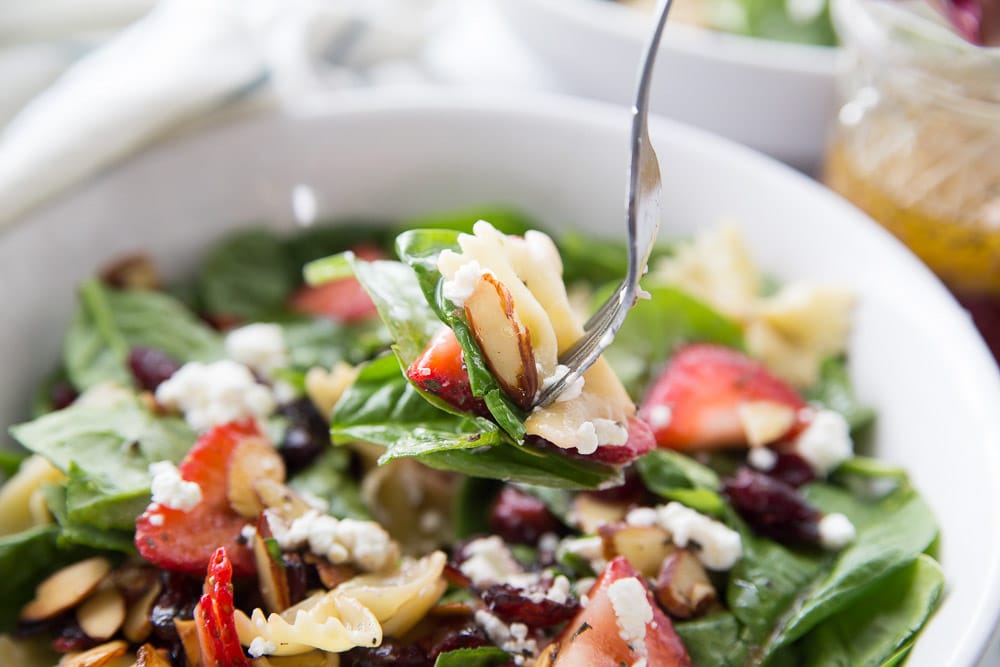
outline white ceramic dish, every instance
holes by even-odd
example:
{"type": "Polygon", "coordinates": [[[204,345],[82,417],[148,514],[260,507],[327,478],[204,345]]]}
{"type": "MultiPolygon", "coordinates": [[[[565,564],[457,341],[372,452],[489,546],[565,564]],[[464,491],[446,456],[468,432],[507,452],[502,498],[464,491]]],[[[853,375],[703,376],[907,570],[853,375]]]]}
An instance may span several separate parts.
{"type": "MultiPolygon", "coordinates": [[[[813,169],[820,161],[836,106],[835,83],[838,50],[834,48],[792,44],[721,33],[673,22],[667,26],[651,92],[654,112],[713,131],[767,153],[800,168],[813,169]]],[[[574,93],[621,104],[631,103],[637,64],[649,32],[652,16],[608,0],[494,0],[494,4],[521,37],[574,93]]]]}
{"type": "MultiPolygon", "coordinates": [[[[290,190],[300,182],[314,187],[322,213],[394,217],[490,202],[513,203],[552,226],[574,224],[595,232],[616,230],[621,223],[628,122],[623,109],[550,98],[467,100],[436,92],[424,98],[343,97],[335,109],[292,117],[272,116],[199,134],[149,152],[0,234],[0,296],[8,314],[0,325],[0,419],[7,424],[24,416],[31,388],[54,361],[70,311],[74,285],[104,261],[137,249],[150,250],[174,275],[187,271],[208,243],[234,227],[258,220],[291,227],[290,190]]],[[[940,553],[948,581],[947,599],[913,651],[910,667],[973,665],[988,641],[1000,608],[1000,380],[985,348],[965,316],[938,281],[897,242],[853,208],[808,179],[757,154],[689,128],[654,119],[652,136],[663,163],[666,234],[685,234],[729,217],[739,221],[760,264],[779,275],[839,283],[856,289],[861,296],[852,341],[851,369],[861,396],[878,408],[877,455],[908,468],[944,527],[940,553]]]]}

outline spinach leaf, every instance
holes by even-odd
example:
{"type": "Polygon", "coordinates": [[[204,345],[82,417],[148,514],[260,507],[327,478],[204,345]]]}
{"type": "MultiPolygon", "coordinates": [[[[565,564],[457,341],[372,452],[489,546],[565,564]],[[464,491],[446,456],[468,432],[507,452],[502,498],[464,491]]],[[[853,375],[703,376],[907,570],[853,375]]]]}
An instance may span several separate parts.
{"type": "Polygon", "coordinates": [[[930,557],[921,554],[913,563],[896,571],[854,604],[825,621],[804,637],[801,647],[804,659],[802,664],[811,667],[876,667],[901,658],[909,649],[915,636],[927,621],[940,602],[944,586],[944,576],[940,566],[930,557]]]}
{"type": "MultiPolygon", "coordinates": [[[[692,342],[709,342],[739,349],[743,347],[742,332],[738,324],[677,288],[666,286],[654,286],[649,288],[651,299],[638,301],[631,310],[614,342],[605,352],[605,356],[632,396],[639,396],[656,371],[680,345],[692,342]]],[[[610,287],[595,294],[595,303],[602,303],[612,291],[610,287]]]]}
{"type": "Polygon", "coordinates": [[[516,484],[518,488],[542,501],[548,510],[567,526],[575,525],[571,517],[573,507],[573,495],[566,490],[562,489],[526,484],[516,484]]]}
{"type": "Polygon", "coordinates": [[[778,645],[788,643],[802,636],[818,623],[854,603],[889,575],[913,563],[935,540],[938,530],[931,510],[919,495],[907,487],[876,503],[859,500],[847,492],[828,484],[811,484],[803,488],[804,495],[813,505],[825,513],[838,512],[845,514],[853,522],[858,534],[856,540],[839,554],[831,569],[795,610],[776,639],[778,645]]]}
{"type": "MultiPolygon", "coordinates": [[[[569,284],[580,282],[596,285],[616,283],[622,279],[628,262],[628,253],[626,243],[622,240],[599,238],[573,230],[569,230],[560,234],[556,240],[562,261],[564,280],[569,284]]],[[[670,255],[673,251],[670,245],[657,243],[651,253],[649,263],[652,267],[659,258],[670,255]]]]}
{"type": "Polygon", "coordinates": [[[856,435],[874,422],[876,415],[872,408],[859,402],[856,397],[847,369],[845,357],[832,357],[824,360],[820,368],[819,381],[805,392],[805,398],[843,415],[851,428],[852,434],[856,435]]]}
{"type": "Polygon", "coordinates": [[[305,370],[317,366],[324,368],[330,368],[342,361],[352,364],[358,364],[372,357],[380,351],[388,348],[389,342],[382,326],[376,322],[369,322],[347,325],[324,319],[293,319],[279,323],[282,327],[288,354],[289,365],[293,368],[305,370]]]}
{"type": "Polygon", "coordinates": [[[48,525],[33,528],[16,534],[0,537],[0,571],[3,575],[0,579],[0,632],[12,631],[16,625],[18,616],[23,605],[33,598],[36,586],[54,571],[83,557],[87,553],[78,549],[64,550],[59,548],[57,542],[60,531],[58,526],[48,525]]]}
{"type": "Polygon", "coordinates": [[[117,551],[127,554],[136,553],[132,531],[101,529],[72,521],[68,515],[67,504],[67,488],[62,485],[47,485],[43,490],[47,505],[61,528],[57,541],[58,547],[69,548],[75,545],[91,547],[96,549],[117,551]]]}
{"type": "Polygon", "coordinates": [[[471,209],[414,217],[407,220],[396,230],[398,234],[408,230],[419,229],[439,229],[472,234],[474,224],[481,219],[487,221],[504,234],[521,235],[531,229],[539,229],[536,221],[522,212],[504,206],[482,206],[471,209]]]}
{"type": "Polygon", "coordinates": [[[53,390],[57,385],[64,384],[69,388],[70,380],[62,366],[59,366],[47,376],[43,382],[37,387],[32,397],[32,401],[30,413],[32,418],[38,417],[54,410],[53,399],[53,390]]]}
{"type": "Polygon", "coordinates": [[[291,477],[288,483],[291,488],[309,493],[319,498],[327,499],[329,503],[329,513],[338,518],[350,518],[364,520],[371,519],[371,515],[361,498],[359,487],[350,470],[350,451],[343,448],[331,448],[326,451],[311,465],[299,473],[291,477]]]}
{"type": "Polygon", "coordinates": [[[488,646],[458,649],[441,653],[434,662],[434,667],[501,667],[512,662],[510,654],[496,647],[488,646]]]}
{"type": "Polygon", "coordinates": [[[453,528],[457,539],[465,539],[473,536],[490,532],[489,517],[489,508],[502,487],[502,483],[496,480],[471,477],[463,477],[459,483],[453,502],[453,528]]]}
{"type": "Polygon", "coordinates": [[[117,290],[106,287],[95,279],[82,284],[80,291],[80,306],[64,340],[64,359],[67,374],[77,389],[82,390],[106,381],[129,387],[134,382],[127,366],[127,357],[131,347],[139,346],[159,349],[181,362],[218,359],[223,356],[220,337],[171,296],[160,292],[133,290],[117,290]]]}
{"type": "Polygon", "coordinates": [[[44,416],[36,420],[11,427],[11,435],[28,449],[44,456],[70,477],[67,483],[67,514],[72,521],[107,529],[132,530],[135,518],[148,501],[150,477],[147,470],[149,463],[162,460],[178,462],[195,441],[195,435],[179,419],[155,417],[136,401],[118,404],[112,407],[77,405],[44,416]]]}
{"type": "Polygon", "coordinates": [[[12,477],[18,470],[22,462],[28,455],[23,452],[15,452],[4,449],[0,449],[0,479],[12,477]]]}
{"type": "Polygon", "coordinates": [[[720,482],[716,473],[710,468],[681,453],[668,450],[654,450],[637,461],[636,467],[645,486],[653,492],[667,499],[677,501],[701,512],[716,515],[722,515],[725,505],[719,493],[720,482]]]}
{"type": "Polygon", "coordinates": [[[281,308],[299,281],[296,274],[299,268],[291,263],[283,241],[275,232],[258,228],[238,232],[224,239],[206,257],[199,270],[196,288],[201,307],[207,313],[232,316],[245,320],[261,319],[281,308]]]}
{"type": "Polygon", "coordinates": [[[285,245],[289,264],[295,272],[297,282],[303,266],[311,262],[362,245],[373,245],[387,251],[391,250],[395,234],[388,221],[373,219],[371,220],[339,220],[324,224],[319,224],[303,229],[285,241],[285,245]]]}
{"type": "Polygon", "coordinates": [[[741,627],[733,614],[729,612],[718,612],[690,621],[675,623],[674,628],[682,640],[694,665],[701,667],[740,667],[744,661],[747,648],[740,635],[741,627]]]}

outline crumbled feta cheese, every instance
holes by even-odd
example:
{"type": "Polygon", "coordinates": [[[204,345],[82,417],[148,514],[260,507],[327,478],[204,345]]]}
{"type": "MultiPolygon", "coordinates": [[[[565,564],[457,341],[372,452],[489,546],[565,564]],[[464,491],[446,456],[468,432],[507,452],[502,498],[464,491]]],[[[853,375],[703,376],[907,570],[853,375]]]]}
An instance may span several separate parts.
{"type": "Polygon", "coordinates": [[[849,426],[845,418],[839,413],[829,410],[817,410],[808,426],[795,440],[794,449],[803,459],[807,461],[818,476],[824,477],[837,467],[840,463],[852,456],[853,450],[849,426]]]}
{"type": "Polygon", "coordinates": [[[162,514],[157,513],[153,513],[148,516],[149,523],[154,526],[162,526],[164,523],[164,518],[162,514]]]}
{"type": "MultiPolygon", "coordinates": [[[[457,306],[462,307],[473,292],[480,278],[485,272],[477,260],[470,260],[456,270],[453,278],[444,281],[442,285],[442,295],[457,306]]],[[[448,249],[443,252],[453,252],[448,249]]]]}
{"type": "Polygon", "coordinates": [[[565,604],[569,597],[571,586],[569,579],[563,575],[559,575],[553,581],[551,585],[545,594],[545,598],[559,604],[565,604]]]}
{"type": "Polygon", "coordinates": [[[656,509],[648,507],[638,507],[629,511],[625,518],[627,524],[633,526],[649,527],[658,525],[660,520],[659,512],[656,509]]]}
{"type": "Polygon", "coordinates": [[[253,323],[230,331],[225,338],[225,348],[227,356],[233,360],[245,365],[265,377],[270,377],[273,372],[288,365],[288,353],[283,331],[280,325],[271,323],[253,323]]]}
{"type": "Polygon", "coordinates": [[[824,516],[819,520],[818,529],[821,546],[827,549],[836,550],[844,548],[856,538],[856,529],[850,520],[844,515],[840,513],[832,513],[824,516]]]}
{"type": "Polygon", "coordinates": [[[732,568],[742,555],[741,535],[723,524],[677,502],[672,502],[658,508],[661,526],[671,533],[671,539],[677,546],[684,547],[690,542],[696,542],[700,548],[695,552],[704,566],[713,570],[727,570],[732,568]]]}
{"type": "Polygon", "coordinates": [[[584,421],[578,428],[576,432],[577,440],[577,449],[580,454],[588,455],[593,453],[597,450],[598,444],[598,438],[595,425],[592,421],[584,421]]]}
{"type": "Polygon", "coordinates": [[[651,408],[648,413],[647,418],[649,425],[655,430],[660,430],[666,428],[670,423],[672,416],[672,412],[670,407],[665,405],[658,405],[651,408]]]}
{"type": "Polygon", "coordinates": [[[628,432],[626,428],[612,420],[599,418],[589,421],[584,421],[578,428],[576,432],[577,438],[577,450],[582,454],[593,454],[598,447],[603,445],[616,446],[624,445],[628,439],[628,432]]]}
{"type": "Polygon", "coordinates": [[[747,458],[750,465],[755,469],[766,472],[771,470],[775,467],[778,457],[777,453],[766,447],[758,446],[760,447],[751,447],[748,453],[747,458]]]}
{"type": "Polygon", "coordinates": [[[586,607],[587,601],[587,595],[593,587],[596,582],[596,578],[592,577],[584,577],[574,582],[573,589],[574,593],[580,598],[581,606],[586,607]]]}
{"type": "Polygon", "coordinates": [[[476,611],[475,616],[476,622],[484,631],[491,641],[502,649],[515,655],[516,664],[523,664],[524,656],[533,657],[538,652],[537,640],[528,638],[529,628],[523,623],[512,623],[509,627],[500,619],[489,612],[481,609],[476,611]]]}
{"type": "Polygon", "coordinates": [[[151,496],[152,502],[169,508],[188,512],[202,501],[202,490],[196,482],[187,481],[182,478],[176,466],[167,460],[149,464],[149,472],[152,477],[151,484],[151,496]]]}
{"type": "Polygon", "coordinates": [[[191,428],[199,431],[249,416],[266,418],[275,410],[276,403],[271,391],[265,386],[258,383],[247,367],[231,360],[223,360],[208,364],[199,362],[189,362],[156,389],[156,399],[163,407],[180,409],[191,428]]]}
{"type": "Polygon", "coordinates": [[[252,543],[257,533],[256,528],[253,524],[247,523],[241,530],[240,535],[243,540],[249,544],[252,543]]]}
{"type": "Polygon", "coordinates": [[[646,654],[645,638],[646,632],[646,625],[653,620],[653,611],[647,595],[645,586],[636,577],[627,577],[615,581],[607,588],[608,596],[614,611],[621,638],[629,644],[635,652],[642,656],[646,654]]]}
{"type": "Polygon", "coordinates": [[[278,646],[274,643],[266,640],[262,637],[258,636],[252,640],[248,647],[248,652],[251,657],[258,658],[264,655],[271,655],[277,652],[278,646]]]}
{"type": "Polygon", "coordinates": [[[376,522],[347,519],[342,520],[310,510],[287,524],[273,512],[268,511],[266,515],[273,535],[283,550],[295,550],[307,545],[314,554],[325,557],[333,563],[353,563],[363,570],[372,572],[381,570],[394,562],[399,556],[398,546],[391,539],[387,532],[376,522]]]}
{"type": "Polygon", "coordinates": [[[560,540],[558,535],[554,533],[548,532],[541,535],[538,542],[538,551],[545,553],[553,553],[558,549],[560,540]]]}
{"type": "Polygon", "coordinates": [[[557,553],[569,553],[580,557],[590,561],[598,560],[603,558],[603,542],[600,536],[593,536],[574,538],[567,538],[562,541],[557,553]]]}
{"type": "Polygon", "coordinates": [[[494,535],[489,537],[476,539],[466,545],[464,549],[466,556],[466,560],[460,564],[460,569],[465,576],[469,577],[474,585],[481,588],[494,584],[507,582],[513,577],[524,573],[522,569],[513,557],[507,547],[499,536],[494,535]]]}
{"type": "MultiPolygon", "coordinates": [[[[555,402],[563,402],[573,400],[579,397],[583,391],[585,383],[585,378],[581,375],[565,386],[558,396],[555,398],[555,402]]],[[[542,380],[541,390],[545,391],[551,386],[562,380],[570,371],[569,367],[561,364],[558,364],[552,374],[542,380]]],[[[536,364],[536,367],[540,368],[540,364],[536,364]]]]}

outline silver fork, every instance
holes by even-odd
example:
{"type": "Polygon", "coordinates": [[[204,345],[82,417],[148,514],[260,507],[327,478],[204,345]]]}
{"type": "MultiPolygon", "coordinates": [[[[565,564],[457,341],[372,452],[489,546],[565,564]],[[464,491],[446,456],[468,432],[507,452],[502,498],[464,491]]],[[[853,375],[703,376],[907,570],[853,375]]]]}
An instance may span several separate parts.
{"type": "Polygon", "coordinates": [[[632,109],[632,119],[626,205],[627,225],[629,238],[627,275],[611,296],[585,324],[583,336],[560,356],[558,363],[570,369],[539,393],[535,402],[535,406],[544,406],[550,403],[597,361],[601,354],[611,343],[623,324],[628,312],[640,294],[639,280],[644,273],[659,228],[661,179],[658,160],[648,136],[648,112],[651,78],[665,23],[673,0],[661,0],[657,10],[655,27],[646,48],[639,71],[635,103],[632,109]]]}

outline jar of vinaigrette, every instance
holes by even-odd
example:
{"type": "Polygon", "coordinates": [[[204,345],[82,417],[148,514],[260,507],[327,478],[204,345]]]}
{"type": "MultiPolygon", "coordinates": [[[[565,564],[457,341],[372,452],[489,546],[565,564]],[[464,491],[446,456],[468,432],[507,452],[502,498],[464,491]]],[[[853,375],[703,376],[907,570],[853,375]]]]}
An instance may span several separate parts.
{"type": "Polygon", "coordinates": [[[970,311],[996,357],[1000,360],[1000,48],[977,47],[961,39],[926,3],[891,0],[833,0],[833,16],[848,59],[841,80],[843,102],[825,163],[824,178],[829,186],[856,204],[900,239],[938,275],[970,311]]]}

